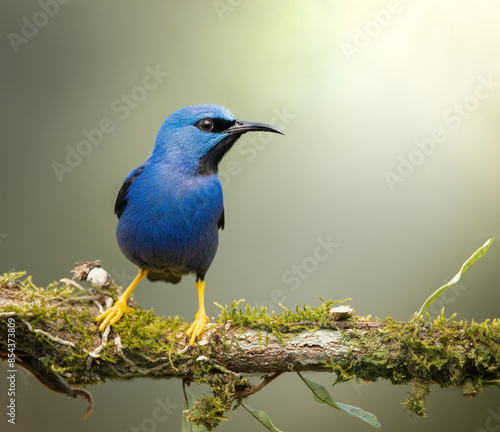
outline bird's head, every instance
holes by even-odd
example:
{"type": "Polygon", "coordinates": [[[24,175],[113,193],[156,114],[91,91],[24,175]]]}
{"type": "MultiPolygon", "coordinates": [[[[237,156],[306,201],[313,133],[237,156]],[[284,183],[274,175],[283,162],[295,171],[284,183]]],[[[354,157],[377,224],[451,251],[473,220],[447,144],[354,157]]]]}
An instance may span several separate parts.
{"type": "Polygon", "coordinates": [[[196,170],[200,174],[207,175],[217,173],[217,168],[220,161],[225,154],[242,134],[252,131],[264,131],[283,134],[279,129],[266,124],[242,121],[235,118],[231,112],[221,106],[205,104],[186,107],[174,112],[167,118],[161,127],[156,138],[153,157],[167,159],[182,165],[186,169],[196,170]]]}

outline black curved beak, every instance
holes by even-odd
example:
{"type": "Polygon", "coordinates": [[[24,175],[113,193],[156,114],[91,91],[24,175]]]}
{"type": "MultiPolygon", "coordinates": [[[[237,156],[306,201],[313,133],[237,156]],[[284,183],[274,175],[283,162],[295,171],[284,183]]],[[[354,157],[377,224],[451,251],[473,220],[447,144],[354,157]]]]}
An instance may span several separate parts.
{"type": "Polygon", "coordinates": [[[225,132],[229,133],[229,135],[240,135],[252,131],[270,132],[285,135],[282,131],[275,127],[270,125],[260,123],[243,121],[239,120],[236,120],[235,124],[228,128],[225,132]]]}

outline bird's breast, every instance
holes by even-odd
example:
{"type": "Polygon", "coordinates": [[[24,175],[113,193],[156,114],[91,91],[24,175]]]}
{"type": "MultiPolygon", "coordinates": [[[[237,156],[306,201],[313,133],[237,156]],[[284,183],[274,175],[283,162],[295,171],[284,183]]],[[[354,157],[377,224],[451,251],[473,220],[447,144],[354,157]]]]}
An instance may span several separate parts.
{"type": "Polygon", "coordinates": [[[127,257],[138,265],[159,270],[176,268],[180,274],[194,271],[201,266],[208,268],[215,255],[218,243],[218,234],[217,223],[223,211],[223,203],[221,186],[217,176],[173,175],[163,176],[159,175],[153,179],[143,173],[132,186],[127,195],[127,206],[120,218],[117,229],[117,238],[120,247],[127,257]]]}

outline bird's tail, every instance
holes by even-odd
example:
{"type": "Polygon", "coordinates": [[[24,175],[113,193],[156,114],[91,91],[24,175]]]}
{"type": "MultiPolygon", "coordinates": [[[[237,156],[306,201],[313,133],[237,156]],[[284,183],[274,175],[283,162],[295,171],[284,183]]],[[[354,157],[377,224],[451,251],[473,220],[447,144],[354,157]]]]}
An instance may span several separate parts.
{"type": "Polygon", "coordinates": [[[182,276],[171,274],[173,273],[167,272],[160,272],[152,271],[150,270],[147,274],[147,279],[153,282],[160,281],[166,282],[169,283],[176,284],[181,281],[182,276]]]}

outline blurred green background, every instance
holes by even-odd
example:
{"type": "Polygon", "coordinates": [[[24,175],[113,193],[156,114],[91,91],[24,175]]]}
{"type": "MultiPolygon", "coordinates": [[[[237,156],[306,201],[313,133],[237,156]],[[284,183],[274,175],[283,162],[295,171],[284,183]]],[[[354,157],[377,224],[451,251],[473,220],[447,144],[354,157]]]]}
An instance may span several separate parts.
{"type": "MultiPolygon", "coordinates": [[[[0,271],[26,270],[40,286],[69,275],[75,261],[100,259],[118,282],[126,285],[137,272],[116,247],[113,202],[125,176],[149,156],[158,128],[171,111],[200,102],[226,105],[239,119],[275,123],[287,136],[244,136],[221,164],[227,226],[220,236],[219,252],[207,276],[207,306],[210,317],[219,313],[213,301],[225,304],[242,297],[252,304],[293,307],[297,302],[319,306],[319,298],[348,298],[358,314],[408,320],[433,290],[451,278],[470,254],[490,237],[500,236],[500,50],[499,3],[494,1],[374,1],[370,2],[225,0],[180,2],[74,1],[64,4],[43,0],[36,2],[2,2],[0,20],[2,30],[0,200],[0,271]],[[89,147],[81,143],[105,118],[114,131],[103,134],[101,142],[89,147]],[[322,262],[314,258],[314,250],[322,241],[335,243],[322,262]]],[[[180,430],[182,405],[180,381],[135,380],[88,387],[96,400],[93,415],[83,422],[85,403],[47,391],[33,377],[18,375],[17,430],[89,431],[180,430]],[[168,401],[171,406],[161,421],[152,419],[154,411],[168,401]]],[[[401,406],[411,388],[379,382],[370,384],[345,383],[331,390],[335,399],[376,413],[385,431],[453,430],[478,432],[500,420],[490,420],[500,407],[499,391],[490,389],[472,399],[462,397],[459,390],[433,388],[425,420],[412,417],[401,406]]],[[[279,428],[287,432],[316,428],[324,430],[372,430],[368,425],[314,403],[298,376],[284,376],[248,401],[253,408],[265,409],[279,428]]],[[[499,317],[500,248],[496,243],[431,312],[446,306],[445,315],[477,320],[499,317]]],[[[134,294],[137,302],[161,315],[179,315],[191,321],[197,306],[193,276],[176,286],[143,282],[134,294]]],[[[246,412],[238,411],[219,430],[263,430],[246,412]]],[[[335,377],[325,373],[313,378],[329,387],[335,377]]],[[[7,404],[6,391],[0,391],[0,406],[7,404]]]]}

